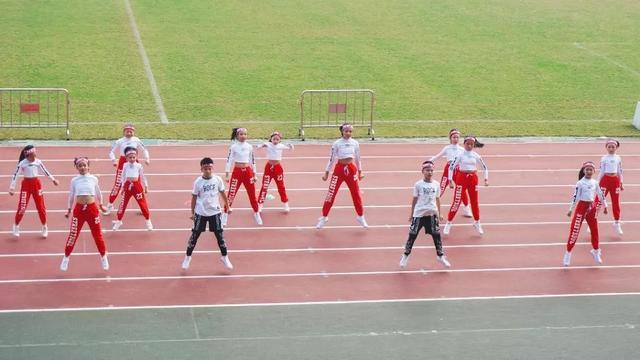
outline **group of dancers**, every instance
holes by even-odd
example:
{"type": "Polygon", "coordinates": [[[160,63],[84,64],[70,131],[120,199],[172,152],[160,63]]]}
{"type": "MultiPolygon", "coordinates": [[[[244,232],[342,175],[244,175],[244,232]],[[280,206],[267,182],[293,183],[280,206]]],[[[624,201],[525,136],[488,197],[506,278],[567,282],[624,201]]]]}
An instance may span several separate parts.
{"type": "MultiPolygon", "coordinates": [[[[201,234],[206,231],[207,225],[216,238],[220,251],[222,264],[228,269],[234,269],[228,254],[223,228],[228,224],[234,199],[241,185],[245,186],[257,225],[264,225],[260,214],[271,180],[275,181],[285,213],[290,211],[284,180],[284,170],[281,163],[283,150],[294,150],[293,144],[282,144],[282,135],[275,130],[267,141],[255,147],[248,143],[248,132],[246,128],[235,128],[232,132],[232,141],[225,166],[225,181],[214,173],[214,160],[207,156],[200,161],[201,175],[193,182],[190,219],[194,221],[181,268],[188,269],[194,249],[201,234]],[[257,180],[254,150],[266,148],[267,158],[258,197],[255,188],[257,180]]],[[[452,223],[461,205],[464,216],[474,218],[473,226],[480,235],[485,234],[480,222],[480,210],[478,196],[478,171],[483,171],[484,185],[488,186],[488,169],[483,159],[474,149],[484,147],[474,135],[465,136],[460,147],[461,132],[453,128],[449,133],[449,145],[421,165],[422,179],[415,183],[411,208],[409,233],[399,265],[403,268],[407,266],[413,245],[421,229],[432,236],[437,254],[437,261],[447,268],[452,266],[444,253],[439,224],[444,220],[440,200],[448,185],[454,191],[453,198],[442,233],[449,236],[452,223]],[[441,156],[447,159],[440,182],[433,180],[435,163],[441,156]]],[[[86,157],[76,157],[73,162],[79,174],[71,180],[66,218],[71,216],[70,227],[60,268],[63,272],[68,269],[70,257],[82,227],[87,221],[99,252],[102,268],[108,271],[109,265],[101,224],[101,214],[106,217],[113,211],[116,198],[121,197],[112,229],[117,232],[123,224],[122,220],[131,197],[135,198],[146,221],[146,228],[153,231],[147,199],[148,183],[139,159],[150,165],[149,153],[135,133],[135,126],[128,124],[123,127],[123,137],[115,142],[109,155],[116,169],[115,181],[105,207],[97,178],[90,174],[90,160],[86,157]]],[[[588,161],[582,164],[568,215],[572,218],[563,264],[569,267],[573,248],[582,224],[586,220],[590,230],[592,247],[591,254],[597,263],[602,264],[602,254],[599,244],[597,213],[602,205],[608,214],[607,193],[611,196],[615,230],[622,236],[620,221],[620,193],[623,189],[623,176],[621,158],[615,153],[621,144],[616,140],[611,139],[606,142],[607,154],[602,157],[598,177],[595,163],[588,161]]],[[[365,218],[359,183],[364,177],[361,161],[359,143],[353,137],[353,125],[344,124],[339,127],[341,137],[333,143],[329,160],[321,180],[327,181],[332,170],[329,186],[316,228],[321,230],[329,220],[328,216],[341,184],[347,182],[357,216],[356,220],[364,229],[369,226],[365,218]]],[[[40,169],[56,186],[60,184],[37,157],[35,146],[27,145],[20,153],[18,164],[10,185],[9,195],[14,195],[18,174],[23,176],[18,205],[12,232],[15,237],[20,236],[19,225],[25,212],[29,199],[33,196],[42,226],[42,236],[46,238],[48,234],[46,210],[39,174],[40,169]]]]}

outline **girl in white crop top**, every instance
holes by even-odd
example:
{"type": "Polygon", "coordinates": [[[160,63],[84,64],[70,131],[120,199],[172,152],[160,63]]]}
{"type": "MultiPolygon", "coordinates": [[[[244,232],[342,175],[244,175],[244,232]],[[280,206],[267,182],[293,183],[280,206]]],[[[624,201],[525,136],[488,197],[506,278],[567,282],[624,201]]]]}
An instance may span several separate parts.
{"type": "Polygon", "coordinates": [[[621,159],[616,153],[616,152],[620,145],[619,141],[610,138],[605,144],[608,154],[602,157],[600,163],[600,171],[598,177],[598,183],[603,192],[605,197],[610,193],[612,206],[612,211],[614,219],[614,228],[618,235],[623,235],[620,222],[621,209],[620,206],[620,193],[624,190],[623,183],[623,173],[621,159]]]}
{"type": "Polygon", "coordinates": [[[263,224],[255,191],[255,184],[257,181],[256,168],[256,164],[252,145],[247,142],[248,132],[246,128],[233,128],[231,136],[232,144],[229,149],[229,153],[225,167],[225,177],[229,184],[229,188],[227,196],[229,205],[225,207],[224,212],[221,217],[222,225],[226,226],[229,214],[235,198],[240,186],[244,185],[252,208],[254,212],[254,219],[259,226],[263,224]],[[233,170],[231,171],[233,165],[233,170]]]}
{"type": "Polygon", "coordinates": [[[28,145],[21,150],[17,167],[12,179],[9,191],[9,195],[14,195],[18,175],[22,173],[23,178],[19,195],[19,202],[14,221],[12,232],[13,236],[20,237],[20,232],[19,225],[25,213],[30,197],[33,197],[42,226],[42,235],[45,239],[48,235],[48,233],[46,209],[42,189],[42,185],[38,177],[40,170],[51,179],[56,187],[59,183],[55,178],[45,167],[41,160],[37,159],[36,154],[36,148],[32,145],[28,145]]]}
{"type": "Polygon", "coordinates": [[[267,162],[264,169],[261,189],[258,197],[259,209],[261,212],[265,197],[269,196],[267,193],[271,180],[275,181],[277,186],[281,201],[284,205],[284,211],[288,213],[290,210],[284,182],[284,171],[280,162],[282,158],[282,151],[286,149],[293,150],[293,145],[280,143],[282,136],[278,131],[274,131],[270,136],[269,141],[257,146],[257,149],[263,148],[267,148],[267,162]]]}
{"type": "Polygon", "coordinates": [[[150,220],[150,214],[147,201],[148,183],[143,170],[143,166],[137,160],[137,149],[132,147],[125,149],[125,154],[127,161],[123,167],[121,176],[122,190],[122,196],[117,213],[117,219],[113,225],[113,230],[116,231],[122,226],[122,220],[129,201],[133,197],[138,204],[143,215],[146,220],[146,227],[149,231],[153,230],[153,226],[150,220]]]}
{"type": "Polygon", "coordinates": [[[97,178],[89,173],[89,159],[85,157],[79,157],[74,159],[74,164],[79,174],[71,180],[67,211],[64,216],[69,218],[74,202],[73,213],[70,223],[70,230],[65,245],[64,256],[60,265],[60,271],[67,271],[69,264],[70,257],[85,221],[91,230],[92,237],[101,256],[101,264],[104,271],[109,270],[109,263],[107,257],[105,244],[102,233],[100,211],[105,212],[106,210],[102,204],[102,197],[97,178]]]}
{"type": "Polygon", "coordinates": [[[602,264],[601,250],[599,247],[599,238],[597,216],[598,209],[600,204],[604,204],[604,214],[608,213],[606,200],[596,180],[593,178],[595,173],[595,163],[588,161],[581,166],[578,180],[567,217],[572,217],[566,250],[563,260],[563,266],[569,266],[571,259],[571,253],[579,234],[582,223],[585,219],[591,232],[591,241],[592,247],[591,254],[597,264],[602,264]]]}

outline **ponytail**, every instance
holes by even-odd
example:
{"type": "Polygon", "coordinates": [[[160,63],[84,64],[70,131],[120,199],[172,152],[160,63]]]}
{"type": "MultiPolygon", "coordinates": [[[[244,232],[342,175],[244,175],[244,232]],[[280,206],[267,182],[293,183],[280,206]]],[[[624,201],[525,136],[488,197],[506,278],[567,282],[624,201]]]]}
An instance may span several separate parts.
{"type": "Polygon", "coordinates": [[[34,148],[34,146],[32,145],[27,145],[22,149],[20,153],[18,162],[20,162],[25,159],[27,155],[26,156],[27,151],[28,151],[34,148]]]}
{"type": "Polygon", "coordinates": [[[578,180],[580,180],[585,176],[584,167],[580,169],[578,176],[578,180]]]}
{"type": "Polygon", "coordinates": [[[476,137],[476,139],[474,143],[474,148],[483,148],[485,144],[478,141],[476,137]]]}
{"type": "Polygon", "coordinates": [[[239,128],[233,128],[231,134],[230,140],[233,141],[237,140],[237,133],[239,128]]]}

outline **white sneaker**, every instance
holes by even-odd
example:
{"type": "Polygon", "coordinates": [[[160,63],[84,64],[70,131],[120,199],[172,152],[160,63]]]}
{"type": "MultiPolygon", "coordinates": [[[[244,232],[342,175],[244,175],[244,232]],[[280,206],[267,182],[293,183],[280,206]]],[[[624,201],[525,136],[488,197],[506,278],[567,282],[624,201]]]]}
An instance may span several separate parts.
{"type": "Polygon", "coordinates": [[[569,251],[565,252],[563,259],[563,265],[566,267],[570,265],[571,259],[571,252],[567,252],[569,251]]]}
{"type": "Polygon", "coordinates": [[[484,233],[483,229],[479,221],[475,221],[473,224],[474,227],[480,235],[483,235],[484,233]]]}
{"type": "Polygon", "coordinates": [[[443,230],[443,234],[445,235],[449,235],[451,226],[451,222],[446,222],[446,223],[443,230]]]}
{"type": "Polygon", "coordinates": [[[19,225],[13,224],[12,233],[15,237],[19,237],[20,235],[20,230],[19,225]]]}
{"type": "Polygon", "coordinates": [[[317,229],[322,229],[328,221],[328,217],[320,217],[318,222],[316,226],[317,229]]]}
{"type": "Polygon", "coordinates": [[[233,268],[233,266],[229,259],[228,255],[224,255],[226,256],[221,256],[220,260],[227,269],[232,270],[233,268]]]}
{"type": "Polygon", "coordinates": [[[48,229],[47,225],[43,225],[42,230],[42,236],[43,238],[47,238],[48,236],[48,229]]]}
{"type": "Polygon", "coordinates": [[[356,218],[357,222],[361,224],[364,228],[368,228],[370,226],[367,223],[365,218],[364,215],[362,216],[357,216],[356,218]]]}
{"type": "Polygon", "coordinates": [[[259,212],[255,212],[257,213],[254,213],[254,217],[257,225],[263,225],[263,221],[262,220],[259,212]]]}
{"type": "Polygon", "coordinates": [[[110,214],[114,209],[114,205],[111,203],[109,203],[106,208],[106,213],[105,211],[104,215],[110,215],[110,214]]]}
{"type": "Polygon", "coordinates": [[[618,235],[623,235],[623,231],[622,231],[620,222],[619,221],[615,221],[613,225],[615,230],[616,231],[618,235]]]}
{"type": "Polygon", "coordinates": [[[437,257],[437,261],[441,263],[441,264],[447,268],[450,268],[451,266],[450,262],[448,260],[445,255],[442,255],[437,257]]]}
{"type": "Polygon", "coordinates": [[[113,225],[112,230],[115,231],[119,230],[123,223],[122,221],[116,220],[114,222],[113,220],[113,225]]]}
{"type": "Polygon", "coordinates": [[[106,253],[105,255],[101,257],[101,263],[102,269],[106,271],[109,270],[109,264],[108,259],[106,253]]]}
{"type": "Polygon", "coordinates": [[[189,267],[191,259],[191,256],[185,256],[185,257],[182,263],[182,268],[183,270],[187,270],[189,267]]]}
{"type": "Polygon", "coordinates": [[[151,221],[150,220],[146,220],[145,225],[146,223],[146,227],[148,231],[152,231],[153,229],[153,225],[151,221]]]}
{"type": "Polygon", "coordinates": [[[67,271],[69,263],[70,258],[66,256],[64,256],[60,265],[60,270],[63,271],[67,271]]]}
{"type": "Polygon", "coordinates": [[[284,211],[285,213],[289,213],[290,212],[290,208],[288,202],[284,203],[284,211]]]}
{"type": "Polygon", "coordinates": [[[603,263],[601,255],[601,249],[596,249],[598,250],[592,249],[590,252],[596,263],[601,264],[603,263]]]}
{"type": "Polygon", "coordinates": [[[401,267],[399,268],[405,268],[407,266],[409,258],[409,255],[403,254],[400,260],[399,266],[401,267]]]}
{"type": "Polygon", "coordinates": [[[463,216],[469,218],[473,217],[472,212],[470,206],[471,205],[466,205],[468,206],[463,206],[463,216]]]}
{"type": "Polygon", "coordinates": [[[221,223],[223,227],[226,227],[228,219],[228,213],[224,213],[224,211],[221,215],[221,223]]]}

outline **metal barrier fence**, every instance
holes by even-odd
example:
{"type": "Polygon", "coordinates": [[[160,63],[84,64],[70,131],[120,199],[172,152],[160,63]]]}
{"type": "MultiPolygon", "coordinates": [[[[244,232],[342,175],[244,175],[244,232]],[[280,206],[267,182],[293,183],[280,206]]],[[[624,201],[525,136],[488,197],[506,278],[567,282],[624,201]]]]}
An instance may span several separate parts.
{"type": "Polygon", "coordinates": [[[61,88],[0,88],[0,128],[64,128],[66,131],[66,138],[69,139],[70,135],[69,125],[70,103],[68,90],[61,88]]]}
{"type": "Polygon", "coordinates": [[[301,93],[299,102],[300,108],[300,121],[299,136],[305,141],[305,129],[312,128],[318,128],[337,127],[344,123],[349,123],[356,127],[364,127],[368,128],[368,134],[374,141],[373,116],[375,101],[375,95],[373,91],[368,89],[334,89],[330,90],[305,90],[301,93]]]}

